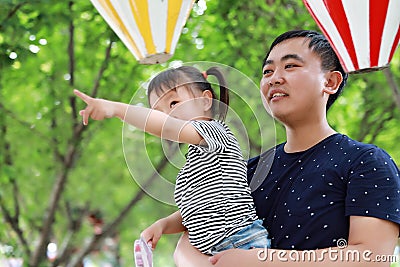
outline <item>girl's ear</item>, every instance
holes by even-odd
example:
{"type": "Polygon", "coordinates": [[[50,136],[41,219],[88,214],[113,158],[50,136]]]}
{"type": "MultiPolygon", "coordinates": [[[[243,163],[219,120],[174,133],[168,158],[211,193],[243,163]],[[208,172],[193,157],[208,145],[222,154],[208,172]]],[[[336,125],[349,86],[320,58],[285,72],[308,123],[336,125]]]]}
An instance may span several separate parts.
{"type": "Polygon", "coordinates": [[[323,92],[327,93],[328,94],[335,94],[343,80],[342,74],[338,71],[331,71],[326,73],[326,80],[324,86],[323,92]]]}
{"type": "Polygon", "coordinates": [[[202,92],[202,99],[204,106],[204,111],[206,111],[211,110],[213,103],[213,95],[211,91],[210,90],[206,90],[202,92]]]}

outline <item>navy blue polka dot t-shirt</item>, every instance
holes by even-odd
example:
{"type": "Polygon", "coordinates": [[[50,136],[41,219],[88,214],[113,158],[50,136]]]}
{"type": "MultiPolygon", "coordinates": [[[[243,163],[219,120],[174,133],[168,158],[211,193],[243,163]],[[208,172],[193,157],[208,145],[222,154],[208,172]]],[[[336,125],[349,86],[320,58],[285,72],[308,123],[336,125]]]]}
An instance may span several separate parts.
{"type": "Polygon", "coordinates": [[[250,159],[248,163],[248,171],[249,183],[256,182],[257,189],[252,186],[254,200],[259,218],[264,220],[264,225],[269,232],[273,248],[301,250],[334,247],[341,238],[348,239],[349,229],[349,216],[369,216],[391,221],[400,224],[400,186],[399,169],[387,153],[381,149],[373,145],[361,143],[341,134],[335,134],[325,139],[313,147],[303,152],[289,153],[284,152],[284,144],[280,144],[268,152],[272,160],[268,161],[268,155],[263,155],[250,159]],[[272,163],[266,177],[266,171],[261,166],[267,166],[272,163]],[[267,161],[257,167],[259,161],[265,161],[267,157],[267,161]]]}

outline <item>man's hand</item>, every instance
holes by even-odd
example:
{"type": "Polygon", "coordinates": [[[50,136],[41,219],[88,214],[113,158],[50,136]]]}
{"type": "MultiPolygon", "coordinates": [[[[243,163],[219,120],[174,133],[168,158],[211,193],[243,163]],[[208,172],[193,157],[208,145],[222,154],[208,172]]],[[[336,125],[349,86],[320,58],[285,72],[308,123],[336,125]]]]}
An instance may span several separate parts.
{"type": "Polygon", "coordinates": [[[223,252],[218,253],[215,255],[209,258],[210,263],[214,265],[215,265],[222,256],[226,253],[227,253],[227,251],[223,251],[223,252]]]}

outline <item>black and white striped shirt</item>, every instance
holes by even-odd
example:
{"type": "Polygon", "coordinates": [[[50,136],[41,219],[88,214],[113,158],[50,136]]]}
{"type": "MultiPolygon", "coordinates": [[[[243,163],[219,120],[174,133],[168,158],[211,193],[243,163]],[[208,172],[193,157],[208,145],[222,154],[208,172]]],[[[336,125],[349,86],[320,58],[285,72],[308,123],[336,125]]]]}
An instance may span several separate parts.
{"type": "Polygon", "coordinates": [[[183,220],[183,224],[188,230],[190,243],[204,253],[209,253],[210,248],[218,243],[223,239],[235,233],[244,227],[250,225],[257,218],[253,201],[246,177],[246,163],[243,157],[237,140],[225,123],[211,120],[213,121],[191,121],[193,126],[204,139],[201,145],[189,145],[186,163],[180,171],[177,178],[175,192],[175,200],[180,210],[183,220]]]}

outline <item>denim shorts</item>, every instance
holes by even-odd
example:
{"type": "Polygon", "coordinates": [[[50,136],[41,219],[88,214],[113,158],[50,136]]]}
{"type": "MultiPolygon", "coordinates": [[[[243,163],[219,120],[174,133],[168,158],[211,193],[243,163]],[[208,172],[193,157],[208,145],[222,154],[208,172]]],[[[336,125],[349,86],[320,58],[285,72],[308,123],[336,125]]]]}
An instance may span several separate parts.
{"type": "Polygon", "coordinates": [[[215,254],[222,251],[229,249],[237,248],[241,249],[264,248],[269,248],[271,244],[271,240],[268,237],[268,233],[266,229],[262,226],[262,220],[255,220],[251,225],[247,226],[236,233],[235,234],[224,239],[216,245],[211,248],[211,254],[215,254]]]}

